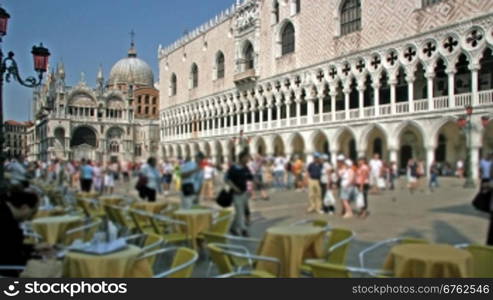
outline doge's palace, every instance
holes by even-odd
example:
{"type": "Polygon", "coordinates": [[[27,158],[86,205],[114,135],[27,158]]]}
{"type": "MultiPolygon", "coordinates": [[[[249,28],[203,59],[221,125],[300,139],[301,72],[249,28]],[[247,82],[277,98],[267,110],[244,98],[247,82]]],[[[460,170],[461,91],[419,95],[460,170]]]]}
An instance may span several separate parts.
{"type": "Polygon", "coordinates": [[[170,158],[192,155],[200,150],[217,162],[234,159],[236,151],[235,140],[241,130],[249,137],[252,151],[265,155],[300,155],[309,160],[315,151],[329,153],[333,161],[340,152],[352,158],[380,153],[384,159],[397,162],[402,169],[412,157],[429,162],[435,161],[453,166],[459,160],[465,160],[468,145],[473,166],[477,166],[481,153],[493,152],[493,0],[248,0],[237,2],[211,20],[170,45],[159,47],[160,89],[160,151],[162,156],[170,158]],[[461,127],[466,105],[473,107],[471,135],[461,127]]]}

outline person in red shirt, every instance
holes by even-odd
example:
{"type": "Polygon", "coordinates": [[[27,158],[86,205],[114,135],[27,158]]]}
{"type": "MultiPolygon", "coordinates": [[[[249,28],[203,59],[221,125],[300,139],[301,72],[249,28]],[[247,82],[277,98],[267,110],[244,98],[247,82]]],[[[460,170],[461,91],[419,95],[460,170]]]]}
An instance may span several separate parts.
{"type": "Polygon", "coordinates": [[[368,197],[369,185],[370,169],[366,161],[366,158],[360,158],[358,161],[358,167],[356,171],[356,175],[355,179],[356,183],[356,187],[360,193],[363,193],[364,201],[364,206],[360,212],[359,217],[365,218],[369,215],[368,208],[368,197]]]}

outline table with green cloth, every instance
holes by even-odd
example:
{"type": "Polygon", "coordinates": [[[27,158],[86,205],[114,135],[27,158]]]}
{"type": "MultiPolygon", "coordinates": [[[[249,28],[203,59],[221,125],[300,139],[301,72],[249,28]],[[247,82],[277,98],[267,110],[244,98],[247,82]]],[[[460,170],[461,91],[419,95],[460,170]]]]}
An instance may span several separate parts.
{"type": "Polygon", "coordinates": [[[152,277],[152,269],[148,260],[135,261],[142,252],[141,248],[131,245],[125,249],[117,252],[104,255],[100,255],[88,254],[80,252],[71,251],[67,252],[63,262],[63,276],[70,278],[147,278],[152,277]]]}
{"type": "Polygon", "coordinates": [[[39,234],[43,237],[45,242],[52,244],[63,243],[63,237],[65,233],[69,230],[83,225],[83,218],[80,216],[66,215],[61,216],[56,216],[44,217],[35,219],[31,222],[33,230],[39,234]]]}
{"type": "MultiPolygon", "coordinates": [[[[278,258],[281,263],[281,277],[289,277],[294,278],[299,277],[301,265],[305,259],[312,258],[321,258],[324,254],[324,231],[318,227],[306,225],[302,225],[296,226],[290,225],[288,226],[277,226],[268,228],[266,232],[259,248],[259,255],[264,256],[278,258]]],[[[266,271],[272,274],[277,275],[276,265],[266,262],[260,262],[256,265],[258,270],[266,271]]]]}
{"type": "Polygon", "coordinates": [[[440,244],[401,244],[393,247],[390,252],[384,264],[384,269],[393,272],[395,277],[416,278],[466,278],[472,276],[472,265],[473,267],[472,255],[467,251],[456,248],[450,245],[440,244]]]}
{"type": "Polygon", "coordinates": [[[197,238],[200,233],[209,229],[212,224],[213,216],[213,211],[209,209],[179,209],[172,214],[177,219],[183,221],[187,224],[187,232],[192,240],[192,244],[195,250],[197,247],[197,238]]]}

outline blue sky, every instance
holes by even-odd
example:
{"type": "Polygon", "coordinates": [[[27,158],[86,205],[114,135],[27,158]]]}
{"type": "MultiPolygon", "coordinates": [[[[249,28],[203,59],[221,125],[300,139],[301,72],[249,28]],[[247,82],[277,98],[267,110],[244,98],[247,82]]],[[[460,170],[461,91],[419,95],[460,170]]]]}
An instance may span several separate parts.
{"type": "MultiPolygon", "coordinates": [[[[116,61],[125,56],[129,47],[130,33],[132,29],[136,32],[135,40],[139,57],[148,62],[154,70],[155,81],[158,77],[157,48],[159,44],[168,45],[180,37],[185,30],[192,30],[232,5],[236,0],[82,0],[1,0],[0,4],[11,16],[7,35],[3,39],[1,46],[4,52],[14,51],[22,78],[34,75],[32,57],[30,52],[33,45],[42,42],[51,51],[50,64],[54,68],[59,60],[63,60],[67,76],[66,80],[68,85],[74,85],[79,81],[81,72],[85,73],[86,83],[94,85],[98,66],[102,63],[106,80],[111,67],[116,61]]],[[[22,121],[30,117],[30,104],[32,100],[32,90],[21,86],[15,82],[4,84],[4,118],[22,121]]]]}

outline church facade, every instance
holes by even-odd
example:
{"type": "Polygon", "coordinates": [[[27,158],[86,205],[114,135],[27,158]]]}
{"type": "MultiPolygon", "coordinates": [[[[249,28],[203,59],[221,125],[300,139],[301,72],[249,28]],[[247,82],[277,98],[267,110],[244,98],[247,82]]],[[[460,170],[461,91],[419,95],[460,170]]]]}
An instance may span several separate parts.
{"type": "Polygon", "coordinates": [[[316,151],[330,154],[333,161],[339,152],[354,159],[361,156],[371,157],[375,152],[404,169],[410,158],[454,166],[458,160],[466,160],[467,148],[471,150],[472,165],[476,167],[481,154],[493,151],[493,26],[493,2],[486,0],[308,0],[243,0],[169,46],[159,48],[160,76],[160,151],[164,157],[183,157],[201,150],[217,162],[234,159],[238,134],[242,130],[249,139],[252,151],[265,155],[300,155],[308,159],[316,151]],[[466,106],[472,106],[472,114],[466,115],[466,106]],[[470,118],[471,130],[465,126],[470,118]]]}
{"type": "Polygon", "coordinates": [[[119,61],[112,67],[109,80],[105,81],[101,66],[97,74],[95,87],[89,87],[82,73],[80,83],[75,86],[66,86],[65,81],[65,67],[60,63],[56,70],[49,75],[45,83],[34,93],[33,110],[36,122],[30,132],[29,159],[46,161],[52,159],[73,160],[90,159],[96,161],[142,161],[157,153],[159,142],[159,126],[157,118],[158,107],[158,91],[154,85],[153,72],[147,63],[137,57],[137,53],[132,42],[128,55],[119,61]]]}

